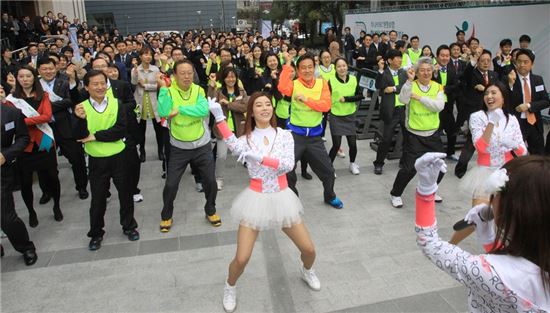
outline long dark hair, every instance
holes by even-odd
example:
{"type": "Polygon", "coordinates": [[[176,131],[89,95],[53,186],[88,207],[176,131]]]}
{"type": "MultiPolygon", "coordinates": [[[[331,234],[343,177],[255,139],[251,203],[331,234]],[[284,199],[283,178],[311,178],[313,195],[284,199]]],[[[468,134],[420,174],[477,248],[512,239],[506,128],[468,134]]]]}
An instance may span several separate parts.
{"type": "MultiPolygon", "coordinates": [[[[246,118],[245,123],[245,131],[244,133],[248,138],[253,130],[257,126],[253,117],[253,112],[254,102],[259,98],[264,96],[268,98],[272,102],[271,96],[267,93],[258,91],[253,93],[250,97],[247,106],[246,118]]],[[[270,121],[271,126],[276,129],[277,127],[277,123],[274,111],[270,121]]]]}
{"type": "MultiPolygon", "coordinates": [[[[503,98],[504,103],[503,101],[502,109],[506,117],[507,122],[508,124],[509,116],[509,110],[510,102],[509,100],[510,98],[508,90],[502,82],[498,81],[496,81],[485,88],[485,91],[487,91],[489,87],[494,86],[498,88],[501,93],[503,98]]],[[[487,104],[486,106],[485,101],[483,101],[482,108],[483,111],[487,113],[488,109],[487,104]]]]}
{"type": "Polygon", "coordinates": [[[238,84],[239,80],[237,72],[235,68],[231,66],[226,66],[221,72],[220,82],[222,87],[221,89],[223,94],[227,97],[228,97],[228,93],[227,88],[225,81],[225,80],[230,73],[234,73],[236,80],[234,88],[234,93],[236,98],[240,95],[239,86],[238,84]]]}
{"type": "Polygon", "coordinates": [[[530,261],[540,267],[543,286],[546,291],[550,290],[550,228],[547,223],[550,219],[550,178],[550,157],[534,155],[513,159],[503,166],[507,171],[509,179],[500,193],[500,199],[498,207],[494,208],[496,231],[496,238],[501,241],[503,247],[494,249],[493,253],[505,254],[522,257],[530,261]]]}
{"type": "Polygon", "coordinates": [[[27,97],[23,90],[22,86],[17,79],[18,73],[22,70],[27,70],[31,72],[33,76],[34,80],[32,90],[34,93],[34,99],[41,101],[43,97],[44,93],[42,86],[41,86],[38,74],[34,68],[28,65],[23,65],[17,69],[15,76],[16,78],[16,84],[15,89],[13,92],[13,96],[17,98],[25,98],[27,97]]]}

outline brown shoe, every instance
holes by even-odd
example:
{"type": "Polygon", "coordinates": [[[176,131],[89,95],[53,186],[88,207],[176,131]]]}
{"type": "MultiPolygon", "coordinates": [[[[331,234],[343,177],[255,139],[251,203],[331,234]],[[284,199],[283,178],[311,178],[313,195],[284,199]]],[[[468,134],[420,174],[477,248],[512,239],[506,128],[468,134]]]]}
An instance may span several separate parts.
{"type": "Polygon", "coordinates": [[[221,223],[221,218],[216,214],[212,214],[214,215],[206,215],[206,219],[210,222],[212,226],[217,227],[221,226],[222,222],[221,223]]]}

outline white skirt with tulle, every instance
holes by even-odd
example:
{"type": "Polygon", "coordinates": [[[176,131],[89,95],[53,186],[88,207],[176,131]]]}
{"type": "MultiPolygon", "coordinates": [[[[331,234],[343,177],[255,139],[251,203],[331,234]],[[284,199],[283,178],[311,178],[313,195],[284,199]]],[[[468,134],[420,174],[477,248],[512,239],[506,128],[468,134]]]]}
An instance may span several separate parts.
{"type": "Polygon", "coordinates": [[[475,165],[474,167],[467,171],[467,172],[461,180],[459,187],[461,191],[462,191],[474,199],[490,199],[490,193],[486,189],[486,182],[488,178],[492,173],[499,168],[491,168],[491,167],[475,165]]]}

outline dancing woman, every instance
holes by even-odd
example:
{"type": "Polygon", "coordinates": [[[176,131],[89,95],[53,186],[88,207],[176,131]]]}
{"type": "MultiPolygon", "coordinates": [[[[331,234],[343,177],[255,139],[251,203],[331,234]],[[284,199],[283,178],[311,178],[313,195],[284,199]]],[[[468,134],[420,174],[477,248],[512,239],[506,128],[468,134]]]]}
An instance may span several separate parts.
{"type": "Polygon", "coordinates": [[[252,252],[259,231],[274,228],[279,228],[292,240],[300,251],[303,264],[302,271],[302,279],[314,290],[320,290],[320,282],[312,268],[315,258],[315,249],[307,229],[301,217],[303,210],[302,204],[293,191],[288,188],[286,174],[294,168],[294,140],[290,132],[277,127],[273,106],[270,97],[264,93],[257,92],[252,95],[248,103],[247,109],[244,135],[238,138],[232,133],[228,126],[220,104],[214,99],[209,99],[209,108],[216,120],[217,126],[228,147],[235,155],[239,155],[239,160],[246,162],[250,178],[250,186],[240,193],[235,199],[231,209],[231,213],[234,219],[239,222],[236,256],[229,265],[229,272],[225,285],[224,292],[223,305],[226,312],[233,312],[236,307],[236,282],[243,272],[252,252]]]}

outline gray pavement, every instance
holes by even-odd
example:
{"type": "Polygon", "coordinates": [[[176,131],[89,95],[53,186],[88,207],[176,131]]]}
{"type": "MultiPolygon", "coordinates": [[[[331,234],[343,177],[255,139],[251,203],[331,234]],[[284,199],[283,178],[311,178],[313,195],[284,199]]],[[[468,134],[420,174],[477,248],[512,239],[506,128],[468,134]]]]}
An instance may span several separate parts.
{"type": "MultiPolygon", "coordinates": [[[[106,213],[106,231],[102,248],[95,252],[88,251],[89,200],[79,200],[73,185],[72,173],[65,158],[60,158],[60,177],[62,184],[62,208],[65,218],[62,223],[54,222],[50,204],[36,205],[40,226],[28,231],[38,250],[38,263],[28,268],[6,239],[2,239],[6,254],[1,263],[1,312],[224,312],[221,303],[227,267],[235,252],[237,223],[230,220],[229,211],[232,200],[247,184],[247,174],[243,167],[228,158],[224,191],[218,192],[217,207],[224,224],[218,228],[211,227],[203,217],[204,195],[195,191],[192,177],[188,171],[183,177],[175,206],[174,225],[169,233],[163,234],[158,231],[162,198],[161,162],[157,160],[155,139],[150,126],[147,138],[147,162],[142,165],[140,187],[145,200],[135,205],[141,240],[130,243],[123,234],[119,224],[117,193],[112,186],[113,195],[106,213]]],[[[310,181],[299,179],[298,186],[305,209],[305,220],[317,249],[316,271],[322,283],[322,291],[310,291],[299,277],[300,262],[298,250],[281,231],[273,230],[261,233],[248,266],[238,283],[238,312],[466,312],[466,290],[428,261],[416,246],[414,228],[414,192],[417,180],[412,181],[403,194],[404,209],[393,209],[389,201],[389,192],[398,169],[398,160],[388,161],[381,177],[372,174],[375,155],[365,140],[358,142],[359,153],[357,160],[361,167],[361,175],[355,176],[348,171],[349,159],[336,158],[335,165],[337,176],[335,190],[346,206],[343,210],[336,210],[322,203],[322,183],[316,178],[310,181]]],[[[436,206],[441,237],[450,238],[452,224],[464,216],[470,200],[457,191],[458,179],[449,173],[443,180],[439,193],[445,200],[436,206]]],[[[15,193],[16,207],[21,218],[28,224],[28,214],[19,194],[15,193]]],[[[481,252],[472,235],[461,246],[472,252],[481,252]]],[[[35,184],[35,202],[42,195],[35,184]]],[[[347,147],[344,139],[343,147],[347,154],[347,147]]]]}

